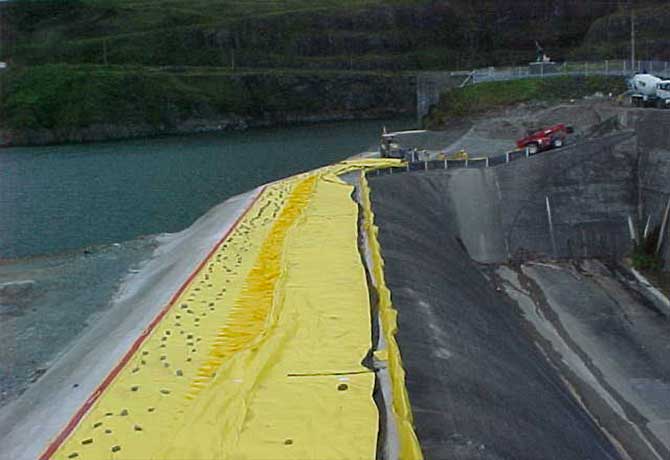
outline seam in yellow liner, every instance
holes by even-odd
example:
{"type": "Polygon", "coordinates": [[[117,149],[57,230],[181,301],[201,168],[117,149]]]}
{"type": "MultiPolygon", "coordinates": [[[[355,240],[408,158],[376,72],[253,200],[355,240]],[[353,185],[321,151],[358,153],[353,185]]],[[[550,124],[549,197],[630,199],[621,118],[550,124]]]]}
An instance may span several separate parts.
{"type": "Polygon", "coordinates": [[[397,310],[393,307],[390,291],[386,285],[383,268],[384,264],[378,239],[378,228],[374,223],[374,218],[370,198],[370,189],[365,175],[365,171],[361,171],[360,176],[361,197],[364,216],[364,226],[367,237],[373,265],[372,269],[378,293],[378,309],[382,326],[382,332],[387,342],[387,348],[386,353],[375,353],[378,358],[387,358],[393,393],[393,399],[392,410],[395,416],[399,439],[399,455],[401,460],[423,460],[423,455],[418,439],[414,430],[412,412],[408,394],[405,383],[405,372],[403,368],[399,347],[395,337],[397,330],[397,310]]]}

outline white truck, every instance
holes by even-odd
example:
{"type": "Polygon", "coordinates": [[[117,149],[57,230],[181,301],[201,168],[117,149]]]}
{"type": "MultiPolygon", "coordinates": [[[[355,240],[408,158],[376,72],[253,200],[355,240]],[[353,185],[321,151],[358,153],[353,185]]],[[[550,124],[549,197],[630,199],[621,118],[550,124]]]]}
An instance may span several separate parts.
{"type": "Polygon", "coordinates": [[[632,105],[640,107],[643,106],[655,106],[659,108],[666,108],[670,106],[670,80],[663,80],[651,74],[638,74],[628,81],[630,89],[630,94],[632,105]]]}

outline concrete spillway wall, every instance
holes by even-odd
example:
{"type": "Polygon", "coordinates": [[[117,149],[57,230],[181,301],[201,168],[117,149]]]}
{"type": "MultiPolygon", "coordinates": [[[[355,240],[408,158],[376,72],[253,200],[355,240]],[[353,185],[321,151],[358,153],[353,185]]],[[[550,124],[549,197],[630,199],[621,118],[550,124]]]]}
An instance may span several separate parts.
{"type": "Polygon", "coordinates": [[[378,225],[386,278],[398,316],[398,340],[407,373],[406,380],[418,437],[427,458],[480,459],[514,458],[518,459],[615,458],[655,459],[668,458],[666,401],[669,390],[662,343],[667,337],[667,316],[626,278],[627,272],[609,268],[617,265],[590,260],[595,257],[620,257],[632,249],[629,221],[639,226],[641,217],[663,211],[670,191],[670,155],[650,145],[649,132],[636,137],[631,130],[499,166],[479,169],[430,170],[371,177],[372,203],[378,225]],[[474,262],[497,263],[515,259],[520,262],[494,269],[474,262]],[[585,258],[580,261],[528,261],[533,258],[585,258]],[[506,275],[510,289],[501,288],[501,273],[506,275]]]}
{"type": "MultiPolygon", "coordinates": [[[[636,161],[637,154],[631,142],[633,133],[620,133],[595,141],[587,142],[494,168],[445,170],[373,178],[372,183],[392,182],[392,192],[400,199],[412,202],[414,207],[426,210],[413,215],[440,221],[440,228],[460,239],[471,257],[478,262],[493,263],[525,258],[531,255],[555,257],[582,257],[621,256],[631,249],[631,242],[628,218],[636,219],[638,202],[636,161]]],[[[433,239],[437,236],[433,232],[424,234],[422,238],[433,239]]]]}
{"type": "MultiPolygon", "coordinates": [[[[502,197],[511,200],[509,211],[497,197],[496,182],[501,179],[485,170],[467,171],[456,172],[414,173],[370,178],[373,207],[380,230],[379,237],[385,264],[385,275],[398,313],[398,339],[407,375],[406,379],[418,437],[426,459],[566,459],[571,458],[610,459],[619,458],[615,449],[563,387],[559,378],[524,330],[518,312],[492,286],[458,241],[459,235],[470,253],[480,258],[494,259],[505,255],[503,217],[520,206],[520,200],[501,190],[502,197]],[[464,214],[471,206],[478,211],[464,214]]],[[[534,247],[539,248],[539,240],[532,240],[534,247]]],[[[529,179],[518,178],[521,185],[529,179]]]]}
{"type": "MultiPolygon", "coordinates": [[[[639,155],[639,220],[645,227],[648,221],[650,230],[660,230],[670,198],[670,112],[662,110],[637,110],[623,112],[618,118],[621,125],[634,129],[637,134],[636,142],[639,155]]],[[[670,251],[670,244],[667,244],[667,227],[666,230],[666,243],[662,246],[661,256],[666,262],[665,270],[669,269],[670,251]]]]}
{"type": "Polygon", "coordinates": [[[446,90],[460,86],[467,76],[462,73],[455,75],[448,72],[419,72],[416,78],[416,85],[417,117],[420,122],[430,111],[430,109],[439,102],[440,96],[446,90]]]}

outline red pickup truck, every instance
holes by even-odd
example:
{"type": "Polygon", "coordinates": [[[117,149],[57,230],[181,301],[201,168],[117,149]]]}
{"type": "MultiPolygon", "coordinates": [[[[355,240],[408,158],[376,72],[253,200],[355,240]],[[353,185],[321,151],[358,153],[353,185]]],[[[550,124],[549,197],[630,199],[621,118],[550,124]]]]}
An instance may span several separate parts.
{"type": "Polygon", "coordinates": [[[519,149],[524,149],[528,148],[529,154],[535,154],[541,151],[562,147],[565,143],[567,135],[574,132],[573,128],[565,125],[566,124],[559,124],[537,131],[530,131],[527,136],[517,141],[516,144],[519,149]]]}

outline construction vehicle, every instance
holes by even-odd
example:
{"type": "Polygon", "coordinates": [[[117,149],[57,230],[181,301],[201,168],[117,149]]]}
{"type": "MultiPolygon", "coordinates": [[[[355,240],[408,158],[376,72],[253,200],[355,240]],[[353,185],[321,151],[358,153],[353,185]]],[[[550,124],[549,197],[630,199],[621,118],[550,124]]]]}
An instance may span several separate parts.
{"type": "Polygon", "coordinates": [[[380,144],[380,156],[383,158],[404,158],[405,154],[405,149],[402,149],[396,140],[395,136],[387,134],[383,134],[380,144]]]}
{"type": "Polygon", "coordinates": [[[528,149],[528,153],[532,155],[538,152],[562,147],[565,143],[568,134],[572,134],[574,129],[564,124],[558,124],[553,126],[536,131],[534,130],[529,131],[527,136],[521,139],[517,140],[516,144],[519,149],[528,149]]]}
{"type": "Polygon", "coordinates": [[[415,130],[403,131],[388,133],[384,126],[380,142],[379,150],[381,158],[389,158],[406,159],[412,151],[412,149],[402,147],[397,138],[408,135],[427,133],[425,130],[415,130]]]}
{"type": "Polygon", "coordinates": [[[670,104],[670,80],[663,80],[653,75],[644,73],[636,75],[627,82],[630,90],[631,105],[638,107],[650,107],[667,108],[670,104]]]}
{"type": "Polygon", "coordinates": [[[461,149],[461,150],[455,153],[452,159],[457,160],[468,160],[469,158],[469,154],[463,149],[461,149]]]}

